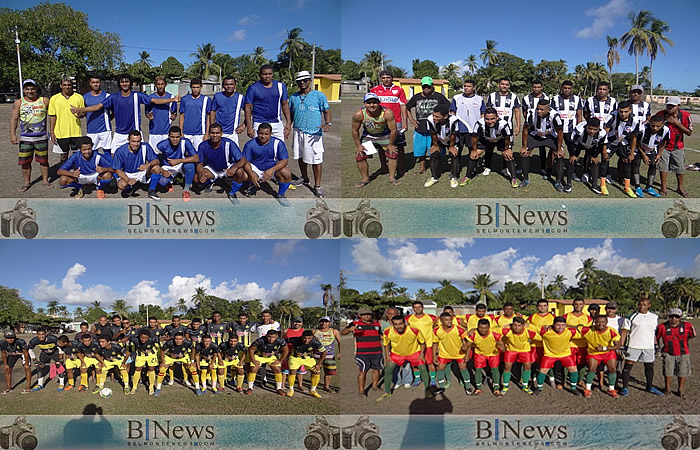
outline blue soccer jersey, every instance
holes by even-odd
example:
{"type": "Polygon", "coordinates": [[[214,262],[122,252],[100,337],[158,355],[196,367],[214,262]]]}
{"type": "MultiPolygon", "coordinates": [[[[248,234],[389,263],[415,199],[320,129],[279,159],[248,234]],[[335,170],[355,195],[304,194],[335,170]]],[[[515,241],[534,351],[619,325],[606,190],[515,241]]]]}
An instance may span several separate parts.
{"type": "Polygon", "coordinates": [[[98,152],[94,151],[91,158],[88,160],[85,159],[80,151],[76,151],[61,165],[60,169],[70,171],[80,168],[80,175],[87,175],[96,173],[96,166],[105,167],[112,167],[112,161],[109,156],[100,154],[98,152]]]}
{"type": "Polygon", "coordinates": [[[321,128],[323,111],[329,110],[329,105],[326,96],[320,91],[313,90],[302,96],[298,91],[291,95],[289,101],[293,122],[293,127],[307,134],[314,135],[322,135],[323,133],[321,128]]]}
{"type": "Polygon", "coordinates": [[[217,148],[211,147],[211,140],[206,140],[201,143],[197,151],[200,162],[218,172],[225,170],[231,165],[243,158],[240,148],[231,140],[226,138],[222,138],[221,142],[217,148]]]}
{"type": "Polygon", "coordinates": [[[121,92],[106,97],[102,102],[105,109],[112,109],[114,113],[115,123],[115,132],[121,134],[127,134],[133,130],[140,130],[141,117],[140,110],[140,104],[148,105],[151,100],[147,95],[141,92],[133,92],[128,96],[123,96],[121,92]]]}
{"type": "MultiPolygon", "coordinates": [[[[100,133],[111,130],[110,115],[110,111],[108,108],[104,108],[100,111],[88,112],[86,116],[87,134],[93,134],[100,133]]],[[[95,96],[90,92],[83,95],[85,106],[92,106],[103,102],[110,94],[103,91],[100,94],[95,96]]]]}
{"type": "MultiPolygon", "coordinates": [[[[170,114],[177,112],[177,102],[173,102],[169,104],[147,104],[144,112],[153,114],[153,118],[149,124],[149,134],[161,135],[168,134],[171,125],[170,114]]],[[[171,94],[167,92],[163,96],[159,96],[155,92],[149,95],[149,98],[153,99],[172,98],[171,94]]]]}
{"type": "Polygon", "coordinates": [[[243,154],[250,163],[254,165],[259,169],[263,171],[272,168],[278,162],[289,158],[287,149],[283,141],[272,136],[268,144],[262,145],[258,142],[258,137],[247,142],[244,147],[243,154]]]}
{"type": "Polygon", "coordinates": [[[169,139],[165,139],[157,144],[157,149],[163,154],[165,159],[183,159],[192,156],[197,155],[197,152],[192,143],[189,139],[182,137],[180,143],[176,148],[172,146],[169,139]]]}
{"type": "Polygon", "coordinates": [[[128,143],[121,146],[115,151],[112,168],[116,170],[122,170],[128,173],[135,173],[140,171],[139,167],[144,164],[158,158],[153,149],[148,143],[143,142],[137,152],[131,152],[128,143]]]}
{"type": "Polygon", "coordinates": [[[206,118],[211,111],[212,107],[212,101],[206,96],[200,94],[196,99],[190,93],[181,99],[179,112],[184,115],[184,119],[182,133],[190,135],[201,135],[205,134],[206,128],[206,118]]]}
{"type": "Polygon", "coordinates": [[[216,122],[222,125],[223,131],[222,129],[223,134],[231,134],[235,133],[235,129],[240,125],[240,115],[243,105],[243,98],[244,96],[237,92],[236,92],[228,98],[223,92],[217,92],[213,98],[211,111],[216,111],[216,122]]]}
{"type": "Polygon", "coordinates": [[[257,123],[274,123],[281,122],[282,102],[288,100],[287,89],[286,84],[273,80],[271,87],[267,88],[259,81],[253,84],[247,89],[245,97],[245,104],[252,104],[252,113],[253,121],[257,123]]]}

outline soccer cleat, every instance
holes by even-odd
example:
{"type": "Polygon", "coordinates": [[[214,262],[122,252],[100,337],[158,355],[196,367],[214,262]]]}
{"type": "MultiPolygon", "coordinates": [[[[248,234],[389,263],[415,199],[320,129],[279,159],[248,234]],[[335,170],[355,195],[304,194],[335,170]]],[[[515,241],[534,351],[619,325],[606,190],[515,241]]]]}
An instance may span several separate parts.
{"type": "Polygon", "coordinates": [[[215,394],[220,394],[224,391],[217,389],[213,389],[212,387],[212,392],[215,394]]]}
{"type": "Polygon", "coordinates": [[[515,178],[511,179],[511,187],[514,188],[518,188],[520,185],[519,181],[515,178]]]}
{"type": "Polygon", "coordinates": [[[160,201],[160,198],[155,190],[149,190],[148,193],[148,197],[153,200],[158,201],[160,201]]]}
{"type": "Polygon", "coordinates": [[[420,385],[421,383],[421,379],[417,377],[416,377],[413,382],[412,385],[414,387],[416,387],[420,385]]]}
{"type": "Polygon", "coordinates": [[[237,197],[236,193],[230,194],[232,193],[228,193],[227,196],[228,200],[230,201],[232,205],[238,205],[240,204],[240,200],[237,197]]]}
{"type": "Polygon", "coordinates": [[[572,193],[572,188],[571,184],[566,184],[564,187],[564,192],[567,193],[572,193]]]}
{"type": "Polygon", "coordinates": [[[559,192],[564,192],[565,190],[562,184],[560,183],[555,183],[554,186],[555,190],[559,192]]]}
{"type": "Polygon", "coordinates": [[[189,387],[192,387],[192,383],[188,380],[185,380],[185,385],[189,387]]]}
{"type": "Polygon", "coordinates": [[[642,189],[641,186],[637,186],[634,190],[634,191],[637,196],[637,197],[642,198],[644,197],[644,194],[642,189]]]}
{"type": "Polygon", "coordinates": [[[81,384],[78,388],[78,392],[84,392],[86,390],[86,386],[82,385],[81,384]]]}
{"type": "Polygon", "coordinates": [[[625,188],[624,191],[625,194],[631,198],[637,198],[637,196],[634,191],[630,188],[625,188]]]}
{"type": "Polygon", "coordinates": [[[481,394],[482,392],[482,390],[480,389],[475,389],[472,395],[477,396],[481,394]]]}
{"type": "Polygon", "coordinates": [[[629,391],[628,388],[622,388],[619,393],[621,396],[625,397],[629,395],[629,391]]]}
{"type": "Polygon", "coordinates": [[[73,389],[74,387],[75,386],[70,384],[68,385],[64,388],[64,391],[69,391],[73,389]]]}
{"type": "Polygon", "coordinates": [[[171,386],[174,384],[174,380],[172,379],[171,378],[168,382],[168,385],[171,386]]]}
{"type": "Polygon", "coordinates": [[[281,396],[286,396],[286,395],[285,391],[281,389],[277,389],[277,393],[281,396]]]}
{"type": "Polygon", "coordinates": [[[614,398],[619,398],[619,396],[616,390],[612,389],[610,390],[609,391],[609,395],[614,398]]]}
{"type": "Polygon", "coordinates": [[[202,391],[201,389],[196,389],[195,392],[195,394],[199,396],[203,395],[206,391],[202,391]]]}
{"type": "Polygon", "coordinates": [[[134,387],[134,388],[130,390],[129,394],[131,395],[135,395],[137,391],[137,388],[134,387]]]}
{"type": "Polygon", "coordinates": [[[459,183],[459,186],[466,186],[471,180],[472,179],[465,176],[459,183]]]}
{"type": "Polygon", "coordinates": [[[444,385],[443,387],[439,387],[439,385],[435,390],[435,394],[440,394],[444,392],[445,392],[446,387],[445,389],[444,385]]]}
{"type": "Polygon", "coordinates": [[[106,196],[104,190],[100,189],[98,190],[97,191],[97,199],[102,200],[104,200],[106,196]]]}
{"type": "Polygon", "coordinates": [[[556,389],[561,390],[565,387],[564,386],[560,384],[556,384],[556,389]]]}
{"type": "Polygon", "coordinates": [[[583,396],[586,398],[590,398],[592,394],[591,390],[587,389],[586,388],[583,392],[583,396]]]}
{"type": "Polygon", "coordinates": [[[467,384],[466,388],[465,386],[465,391],[466,395],[470,396],[475,394],[475,389],[471,384],[467,384]]]}
{"type": "Polygon", "coordinates": [[[433,177],[431,177],[424,183],[424,187],[430,187],[437,183],[439,180],[433,177]]]}
{"type": "Polygon", "coordinates": [[[588,183],[589,181],[589,175],[586,173],[584,173],[580,179],[581,182],[584,183],[588,183]]]}
{"type": "Polygon", "coordinates": [[[664,393],[655,387],[650,387],[652,388],[645,390],[648,392],[654,394],[658,396],[664,396],[664,393]]]}
{"type": "Polygon", "coordinates": [[[289,207],[290,205],[289,201],[288,200],[285,195],[281,195],[277,194],[276,198],[280,205],[284,207],[289,207]]]}
{"type": "Polygon", "coordinates": [[[445,385],[445,389],[449,389],[450,385],[451,387],[451,382],[448,380],[446,380],[445,385]]]}
{"type": "Polygon", "coordinates": [[[526,180],[521,181],[519,185],[520,188],[525,188],[529,186],[530,184],[529,180],[525,179],[526,180]]]}
{"type": "Polygon", "coordinates": [[[149,390],[149,395],[154,395],[155,391],[153,387],[150,387],[149,390]]]}
{"type": "Polygon", "coordinates": [[[455,178],[451,178],[450,181],[450,186],[451,188],[455,188],[459,186],[459,181],[455,178]]]}
{"type": "Polygon", "coordinates": [[[78,199],[83,198],[85,194],[83,189],[81,188],[76,188],[75,191],[74,198],[78,199]]]}
{"type": "Polygon", "coordinates": [[[611,175],[607,175],[606,178],[606,182],[609,184],[614,185],[615,183],[611,175]]]}
{"type": "Polygon", "coordinates": [[[491,169],[487,168],[484,168],[483,172],[482,173],[483,176],[487,176],[491,173],[491,169]]]}
{"type": "Polygon", "coordinates": [[[582,181],[581,178],[580,178],[575,174],[574,174],[571,180],[572,181],[580,182],[582,181]]]}
{"type": "Polygon", "coordinates": [[[252,390],[253,389],[249,388],[245,390],[245,394],[248,395],[252,395],[252,390]]]}
{"type": "Polygon", "coordinates": [[[425,398],[427,399],[431,399],[435,397],[435,395],[432,390],[429,390],[429,389],[425,391],[425,398]]]}
{"type": "Polygon", "coordinates": [[[404,384],[404,388],[409,389],[413,386],[409,383],[405,383],[407,384],[404,384]]]}
{"type": "Polygon", "coordinates": [[[191,195],[189,191],[183,191],[182,194],[182,198],[184,202],[189,202],[191,199],[191,195]]]}
{"type": "Polygon", "coordinates": [[[653,187],[650,187],[648,188],[643,191],[656,198],[660,197],[660,196],[659,192],[654,189],[653,187]]]}
{"type": "Polygon", "coordinates": [[[503,387],[500,391],[500,395],[502,396],[506,394],[508,392],[509,388],[507,387],[503,387]]]}
{"type": "Polygon", "coordinates": [[[290,397],[293,397],[295,392],[293,388],[289,388],[286,395],[290,397]]]}
{"type": "Polygon", "coordinates": [[[546,171],[542,172],[544,173],[541,172],[542,176],[542,179],[546,181],[549,180],[550,176],[550,174],[546,171]]]}
{"type": "Polygon", "coordinates": [[[495,396],[500,397],[502,395],[500,391],[501,390],[493,390],[494,397],[495,396]]]}
{"type": "Polygon", "coordinates": [[[315,187],[314,186],[313,191],[316,197],[320,198],[324,198],[325,196],[323,191],[321,187],[315,187]]]}
{"type": "Polygon", "coordinates": [[[291,185],[296,186],[308,185],[309,184],[309,180],[308,179],[298,178],[296,179],[291,181],[291,185]]]}
{"type": "Polygon", "coordinates": [[[528,386],[524,386],[522,389],[523,392],[532,396],[533,392],[528,386]]]}
{"type": "Polygon", "coordinates": [[[63,392],[65,388],[63,387],[65,386],[60,386],[57,388],[57,392],[63,392]]]}
{"type": "Polygon", "coordinates": [[[602,194],[602,195],[607,196],[609,195],[609,190],[608,192],[607,186],[601,186],[600,190],[602,194]]]}
{"type": "Polygon", "coordinates": [[[532,391],[534,395],[539,395],[542,391],[543,390],[539,387],[536,388],[532,391]]]}
{"type": "Polygon", "coordinates": [[[153,393],[154,396],[159,396],[161,391],[161,389],[155,389],[153,393]]]}
{"type": "Polygon", "coordinates": [[[310,395],[314,396],[316,398],[322,398],[322,396],[315,390],[311,390],[310,393],[310,395]]]}
{"type": "Polygon", "coordinates": [[[392,394],[390,393],[385,393],[376,399],[377,402],[379,402],[390,397],[391,397],[392,394]]]}
{"type": "Polygon", "coordinates": [[[217,389],[218,393],[223,393],[225,389],[223,389],[225,388],[221,386],[217,389]]]}
{"type": "Polygon", "coordinates": [[[99,392],[100,392],[102,388],[99,386],[97,386],[93,389],[92,394],[99,394],[99,392]]]}
{"type": "Polygon", "coordinates": [[[127,386],[125,386],[124,389],[124,393],[125,395],[129,395],[130,393],[130,388],[127,386]]]}

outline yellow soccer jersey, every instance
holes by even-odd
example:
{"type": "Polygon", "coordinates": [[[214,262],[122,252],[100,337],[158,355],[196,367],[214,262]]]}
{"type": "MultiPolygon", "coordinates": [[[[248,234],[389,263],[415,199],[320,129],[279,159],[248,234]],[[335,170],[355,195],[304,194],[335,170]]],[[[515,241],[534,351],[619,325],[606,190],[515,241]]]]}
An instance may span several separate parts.
{"type": "Polygon", "coordinates": [[[614,346],[616,341],[620,341],[620,336],[615,330],[608,326],[605,331],[599,332],[592,328],[586,327],[582,329],[581,334],[586,342],[589,355],[597,355],[606,353],[611,350],[601,351],[596,351],[597,346],[607,347],[608,349],[614,346]]]}
{"type": "Polygon", "coordinates": [[[494,331],[501,333],[505,328],[509,328],[513,321],[516,316],[515,314],[510,317],[506,317],[503,315],[496,316],[494,319],[494,331]]]}
{"type": "Polygon", "coordinates": [[[531,349],[531,341],[537,334],[533,331],[527,328],[520,334],[516,334],[510,327],[503,330],[502,339],[501,339],[505,346],[506,351],[515,352],[529,352],[531,349]]]}
{"type": "Polygon", "coordinates": [[[436,328],[433,333],[438,346],[438,355],[443,358],[450,359],[459,359],[464,357],[467,355],[462,352],[463,338],[466,338],[467,333],[465,329],[453,324],[451,328],[446,329],[441,325],[436,328]]]}
{"type": "Polygon", "coordinates": [[[410,356],[420,351],[420,344],[425,344],[425,338],[420,330],[407,326],[403,334],[399,334],[393,327],[389,327],[384,332],[383,345],[388,347],[391,343],[391,353],[401,356],[410,356]]]}
{"type": "Polygon", "coordinates": [[[477,332],[470,333],[467,335],[467,339],[474,344],[474,352],[483,356],[498,356],[499,350],[496,343],[501,339],[501,334],[490,331],[486,337],[482,336],[477,332]]]}
{"type": "Polygon", "coordinates": [[[528,317],[527,321],[529,324],[529,328],[537,334],[531,343],[536,347],[543,347],[542,338],[539,332],[543,326],[552,326],[555,316],[550,312],[543,315],[536,313],[528,317]]]}
{"type": "Polygon", "coordinates": [[[560,334],[556,333],[553,328],[550,328],[545,331],[543,327],[539,333],[541,335],[544,349],[544,356],[553,357],[557,358],[569,356],[571,355],[570,344],[572,339],[576,336],[580,336],[580,334],[575,330],[567,328],[560,334]]]}
{"type": "MultiPolygon", "coordinates": [[[[564,315],[566,319],[567,327],[576,327],[580,331],[581,327],[588,327],[591,325],[592,321],[591,317],[583,312],[580,316],[576,316],[571,312],[564,315]]],[[[587,345],[586,339],[580,337],[576,337],[571,342],[571,347],[585,348],[587,345]]]]}
{"type": "Polygon", "coordinates": [[[415,328],[421,331],[426,340],[426,344],[429,348],[433,343],[433,325],[437,319],[436,316],[429,314],[425,314],[419,318],[414,314],[412,314],[406,317],[406,319],[408,326],[415,328]]]}
{"type": "Polygon", "coordinates": [[[475,314],[467,314],[461,318],[466,322],[466,327],[467,331],[469,331],[477,328],[478,322],[481,319],[488,319],[490,326],[490,328],[494,328],[494,316],[488,314],[483,317],[480,317],[475,314]]]}

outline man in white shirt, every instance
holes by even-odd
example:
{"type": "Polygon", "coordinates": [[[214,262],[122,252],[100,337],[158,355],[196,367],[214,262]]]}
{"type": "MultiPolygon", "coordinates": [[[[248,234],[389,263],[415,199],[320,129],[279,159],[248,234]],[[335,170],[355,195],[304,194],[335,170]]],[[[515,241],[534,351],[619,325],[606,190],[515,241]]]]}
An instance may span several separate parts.
{"type": "Polygon", "coordinates": [[[608,320],[608,326],[614,329],[619,335],[621,331],[620,329],[625,319],[617,314],[617,304],[614,302],[608,302],[605,308],[606,316],[608,320]]]}
{"type": "Polygon", "coordinates": [[[665,394],[653,386],[655,350],[655,334],[658,323],[658,315],[649,312],[651,302],[647,297],[641,297],[637,304],[637,311],[626,317],[621,327],[621,339],[625,346],[625,366],[623,370],[623,388],[619,394],[625,396],[629,395],[628,387],[631,370],[635,362],[643,362],[646,381],[646,391],[661,396],[665,394]]]}

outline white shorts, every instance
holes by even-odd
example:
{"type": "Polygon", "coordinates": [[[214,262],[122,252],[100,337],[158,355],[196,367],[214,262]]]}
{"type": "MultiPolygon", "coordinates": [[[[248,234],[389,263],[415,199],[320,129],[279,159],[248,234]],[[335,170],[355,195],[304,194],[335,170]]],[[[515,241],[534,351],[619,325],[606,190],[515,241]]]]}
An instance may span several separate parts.
{"type": "Polygon", "coordinates": [[[143,183],[147,183],[148,182],[147,173],[146,171],[140,171],[133,173],[125,172],[125,174],[128,178],[135,179],[139,182],[143,183]]]}
{"type": "Polygon", "coordinates": [[[106,132],[94,133],[95,134],[89,133],[87,135],[93,142],[93,149],[97,150],[101,148],[109,151],[112,147],[112,135],[111,131],[104,131],[106,132]]]}
{"type": "Polygon", "coordinates": [[[214,179],[222,178],[226,177],[226,170],[232,166],[227,167],[227,169],[218,172],[216,171],[211,167],[207,165],[204,168],[214,175],[214,179]]]}
{"type": "Polygon", "coordinates": [[[160,154],[161,153],[157,148],[157,144],[162,141],[169,138],[167,134],[152,134],[150,135],[149,136],[149,144],[153,149],[156,154],[160,154]]]}
{"type": "Polygon", "coordinates": [[[203,139],[204,135],[193,135],[183,134],[183,136],[191,141],[196,151],[197,149],[198,151],[199,146],[203,141],[203,139]]]}
{"type": "Polygon", "coordinates": [[[182,174],[184,173],[183,168],[183,163],[179,163],[174,166],[166,165],[161,166],[161,169],[168,172],[171,176],[174,176],[178,174],[182,174]]]}
{"type": "Polygon", "coordinates": [[[293,129],[293,159],[298,159],[301,157],[304,163],[309,164],[321,164],[323,161],[323,153],[324,151],[322,135],[312,135],[305,133],[298,129],[293,129]]]}
{"type": "Polygon", "coordinates": [[[98,172],[93,174],[85,175],[81,174],[78,178],[77,183],[82,185],[93,184],[97,184],[98,176],[99,176],[98,172]]]}
{"type": "Polygon", "coordinates": [[[236,143],[237,146],[240,146],[238,134],[234,132],[235,133],[229,134],[223,134],[222,137],[225,138],[229,139],[236,143]]]}
{"type": "MultiPolygon", "coordinates": [[[[272,127],[272,136],[284,141],[284,126],[282,122],[277,122],[275,123],[269,123],[272,127]]],[[[253,126],[256,137],[257,135],[257,131],[259,126],[262,122],[254,122],[253,126]]]]}
{"type": "Polygon", "coordinates": [[[117,149],[123,145],[128,143],[128,134],[123,134],[117,133],[115,132],[112,139],[112,149],[116,150],[117,149]]]}
{"type": "Polygon", "coordinates": [[[625,352],[625,360],[636,362],[654,362],[655,358],[655,353],[654,349],[638,349],[628,348],[625,352]]]}
{"type": "Polygon", "coordinates": [[[250,164],[252,169],[254,173],[256,173],[258,177],[262,177],[264,172],[265,171],[260,170],[258,167],[251,163],[250,164]]]}

